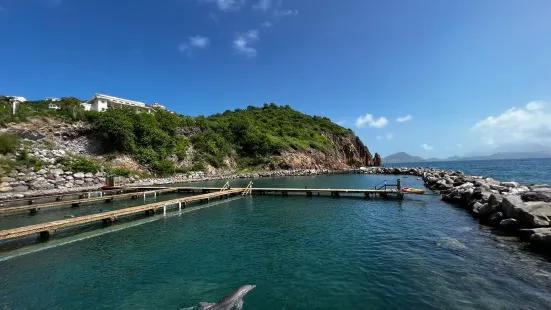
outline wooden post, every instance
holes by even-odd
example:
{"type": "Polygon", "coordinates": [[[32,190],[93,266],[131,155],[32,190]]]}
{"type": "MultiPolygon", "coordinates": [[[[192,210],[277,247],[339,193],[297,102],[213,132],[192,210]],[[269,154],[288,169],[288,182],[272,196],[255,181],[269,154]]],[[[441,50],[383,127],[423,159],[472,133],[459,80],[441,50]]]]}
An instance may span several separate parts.
{"type": "Polygon", "coordinates": [[[401,180],[399,179],[397,179],[397,189],[400,193],[401,191],[401,180]]]}

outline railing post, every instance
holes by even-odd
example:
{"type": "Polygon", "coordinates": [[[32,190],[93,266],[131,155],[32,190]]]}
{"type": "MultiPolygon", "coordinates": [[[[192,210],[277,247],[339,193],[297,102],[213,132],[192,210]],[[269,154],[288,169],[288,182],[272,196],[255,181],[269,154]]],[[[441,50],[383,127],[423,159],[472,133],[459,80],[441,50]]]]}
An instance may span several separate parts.
{"type": "Polygon", "coordinates": [[[178,203],[179,207],[179,212],[181,212],[181,211],[182,207],[181,209],[182,203],[180,202],[178,203]]]}
{"type": "Polygon", "coordinates": [[[166,216],[166,213],[167,205],[164,205],[163,208],[163,215],[166,216]]]}
{"type": "Polygon", "coordinates": [[[401,191],[401,180],[399,179],[397,179],[397,189],[400,193],[401,191]]]}

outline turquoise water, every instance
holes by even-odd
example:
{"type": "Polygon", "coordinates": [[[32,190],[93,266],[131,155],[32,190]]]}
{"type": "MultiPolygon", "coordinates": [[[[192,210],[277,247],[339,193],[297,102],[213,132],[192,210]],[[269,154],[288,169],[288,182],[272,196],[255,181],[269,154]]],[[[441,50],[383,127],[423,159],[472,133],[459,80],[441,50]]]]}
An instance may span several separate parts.
{"type": "MultiPolygon", "coordinates": [[[[71,237],[56,239],[26,248],[0,254],[0,309],[179,309],[196,306],[202,301],[217,301],[240,285],[248,283],[258,286],[245,297],[244,309],[546,309],[551,303],[551,266],[548,260],[524,250],[519,242],[495,236],[485,227],[480,226],[465,211],[439,201],[437,196],[410,196],[404,201],[366,200],[358,198],[255,196],[201,205],[183,214],[172,213],[165,218],[160,216],[88,232],[71,237]]],[[[371,187],[389,176],[333,175],[329,176],[255,180],[255,186],[362,187],[371,187]]],[[[403,180],[406,186],[420,187],[422,182],[410,177],[403,180]]],[[[236,186],[249,180],[232,181],[236,186]]],[[[218,181],[207,185],[220,185],[218,181]]]]}
{"type": "Polygon", "coordinates": [[[433,167],[447,169],[460,170],[470,175],[479,175],[494,178],[501,181],[516,181],[524,184],[543,183],[551,184],[551,158],[545,159],[527,159],[505,160],[486,160],[464,161],[431,162],[415,163],[393,164],[389,166],[420,167],[433,167]]]}

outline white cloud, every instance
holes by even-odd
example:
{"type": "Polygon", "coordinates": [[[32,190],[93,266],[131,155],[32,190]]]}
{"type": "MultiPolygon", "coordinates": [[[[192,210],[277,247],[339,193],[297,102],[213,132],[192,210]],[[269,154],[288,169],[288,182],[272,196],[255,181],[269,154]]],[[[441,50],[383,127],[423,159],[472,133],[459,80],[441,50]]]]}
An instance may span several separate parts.
{"type": "Polygon", "coordinates": [[[294,10],[290,9],[288,10],[275,10],[274,12],[274,16],[278,18],[293,16],[297,16],[299,12],[295,8],[294,10]]]}
{"type": "Polygon", "coordinates": [[[208,47],[210,43],[210,39],[208,37],[198,36],[194,36],[189,38],[187,42],[182,42],[177,46],[177,50],[180,52],[186,52],[190,53],[192,49],[204,49],[208,47]]]}
{"type": "Polygon", "coordinates": [[[406,122],[412,120],[413,117],[410,115],[405,115],[407,116],[399,117],[395,120],[398,122],[406,122]]]}
{"type": "Polygon", "coordinates": [[[376,118],[371,114],[366,114],[365,116],[361,116],[357,118],[356,123],[356,127],[361,128],[365,127],[366,123],[370,127],[378,128],[382,128],[386,126],[388,124],[388,120],[384,117],[376,118]]]}
{"type": "Polygon", "coordinates": [[[496,116],[490,116],[476,123],[471,129],[486,144],[495,146],[520,142],[525,143],[551,144],[551,110],[546,102],[540,101],[529,102],[525,107],[518,108],[513,107],[496,116]]]}
{"type": "Polygon", "coordinates": [[[210,43],[210,39],[207,37],[197,36],[193,36],[195,37],[190,37],[190,45],[191,47],[202,48],[206,48],[210,43]]]}
{"type": "Polygon", "coordinates": [[[253,9],[261,10],[262,11],[266,11],[269,9],[270,9],[272,2],[271,0],[259,0],[254,6],[253,4],[253,9]]]}
{"type": "Polygon", "coordinates": [[[268,21],[263,22],[261,25],[261,26],[265,28],[268,28],[273,26],[274,25],[270,22],[268,21]]]}
{"type": "Polygon", "coordinates": [[[233,44],[234,49],[236,50],[238,54],[245,55],[246,58],[251,58],[257,56],[257,50],[250,46],[251,43],[259,39],[259,34],[258,30],[253,29],[245,33],[238,34],[236,38],[234,39],[233,44]]]}
{"type": "Polygon", "coordinates": [[[200,0],[201,2],[212,3],[216,3],[217,6],[219,10],[226,11],[232,11],[240,9],[243,4],[244,4],[244,0],[200,0]]]}
{"type": "Polygon", "coordinates": [[[421,147],[422,148],[427,151],[430,151],[434,149],[434,147],[430,145],[426,144],[422,144],[421,147]]]}

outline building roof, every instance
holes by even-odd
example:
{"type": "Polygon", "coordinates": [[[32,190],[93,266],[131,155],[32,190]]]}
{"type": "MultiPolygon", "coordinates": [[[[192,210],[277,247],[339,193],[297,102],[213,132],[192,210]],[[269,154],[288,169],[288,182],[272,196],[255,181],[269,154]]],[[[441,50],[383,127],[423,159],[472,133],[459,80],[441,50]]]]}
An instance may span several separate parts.
{"type": "Polygon", "coordinates": [[[146,104],[142,102],[135,101],[127,99],[116,97],[103,94],[96,93],[92,99],[90,100],[99,99],[104,99],[111,102],[120,104],[124,104],[133,106],[137,107],[146,108],[146,104]]]}

